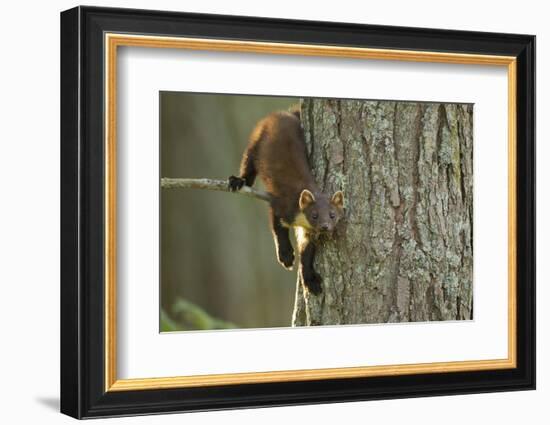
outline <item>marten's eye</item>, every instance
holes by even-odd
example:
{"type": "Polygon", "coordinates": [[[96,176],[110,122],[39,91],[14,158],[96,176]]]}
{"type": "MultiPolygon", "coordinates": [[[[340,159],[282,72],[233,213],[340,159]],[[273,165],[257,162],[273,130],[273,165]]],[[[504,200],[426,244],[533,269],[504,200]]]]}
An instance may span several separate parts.
{"type": "Polygon", "coordinates": [[[312,215],[312,219],[317,220],[318,218],[318,213],[316,212],[315,211],[312,215]]]}
{"type": "Polygon", "coordinates": [[[336,217],[335,213],[331,211],[329,215],[331,219],[334,219],[336,217]]]}

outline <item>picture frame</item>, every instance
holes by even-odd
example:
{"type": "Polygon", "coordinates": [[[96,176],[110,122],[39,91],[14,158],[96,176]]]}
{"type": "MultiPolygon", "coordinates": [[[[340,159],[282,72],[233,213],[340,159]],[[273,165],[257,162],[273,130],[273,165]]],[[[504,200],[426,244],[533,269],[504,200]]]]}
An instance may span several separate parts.
{"type": "Polygon", "coordinates": [[[123,9],[77,7],[61,13],[61,408],[61,412],[76,418],[84,418],[269,406],[305,404],[535,389],[535,36],[524,35],[396,27],[123,9]],[[508,210],[494,212],[508,217],[508,317],[507,326],[508,356],[502,359],[449,361],[438,363],[411,363],[399,365],[288,370],[129,379],[117,378],[117,232],[117,148],[117,52],[121,46],[249,53],[394,61],[401,63],[492,65],[506,68],[508,85],[508,210]]]}

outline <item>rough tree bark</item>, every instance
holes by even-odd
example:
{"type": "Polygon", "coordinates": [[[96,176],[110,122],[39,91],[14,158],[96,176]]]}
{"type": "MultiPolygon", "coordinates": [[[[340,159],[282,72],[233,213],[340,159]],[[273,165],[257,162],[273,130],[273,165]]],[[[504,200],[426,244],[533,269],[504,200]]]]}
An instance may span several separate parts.
{"type": "Polygon", "coordinates": [[[322,189],[330,193],[342,188],[346,201],[346,213],[333,239],[319,246],[315,266],[323,278],[323,293],[319,296],[305,294],[299,281],[297,285],[293,326],[472,319],[473,305],[473,243],[473,174],[472,105],[402,102],[307,99],[302,102],[302,117],[310,161],[314,174],[322,189]]]}

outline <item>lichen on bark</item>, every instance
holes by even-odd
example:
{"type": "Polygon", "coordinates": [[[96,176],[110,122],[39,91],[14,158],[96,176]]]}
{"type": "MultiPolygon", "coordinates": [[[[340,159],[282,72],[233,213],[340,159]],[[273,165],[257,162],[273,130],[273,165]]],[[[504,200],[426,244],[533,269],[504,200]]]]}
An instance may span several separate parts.
{"type": "Polygon", "coordinates": [[[302,119],[310,163],[315,177],[321,188],[328,193],[344,190],[346,212],[333,237],[318,246],[315,266],[323,279],[323,292],[319,297],[304,292],[298,280],[293,325],[323,325],[471,319],[473,306],[473,174],[472,105],[432,103],[322,99],[305,99],[302,103],[302,119]]]}

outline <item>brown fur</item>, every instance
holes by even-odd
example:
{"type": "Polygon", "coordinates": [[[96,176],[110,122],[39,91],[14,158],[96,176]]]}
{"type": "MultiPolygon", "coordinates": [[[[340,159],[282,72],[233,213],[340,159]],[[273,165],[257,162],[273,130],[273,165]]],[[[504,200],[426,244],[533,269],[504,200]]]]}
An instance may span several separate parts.
{"type": "MultiPolygon", "coordinates": [[[[249,144],[243,156],[239,177],[231,176],[229,180],[230,190],[238,190],[244,185],[252,186],[258,174],[272,198],[270,216],[279,261],[287,268],[291,268],[294,260],[293,250],[288,237],[288,227],[299,227],[305,230],[304,234],[331,232],[343,214],[343,192],[336,192],[331,198],[320,191],[310,170],[301,122],[299,108],[295,108],[289,112],[274,112],[258,122],[251,135],[249,144]]],[[[320,278],[312,268],[314,248],[307,243],[300,243],[301,258],[301,271],[307,288],[315,293],[320,292],[320,278]]]]}

